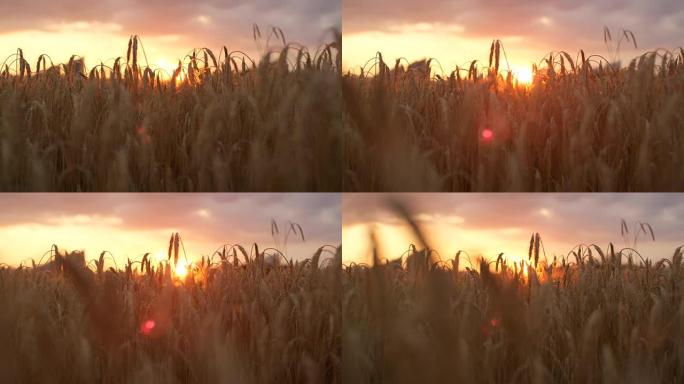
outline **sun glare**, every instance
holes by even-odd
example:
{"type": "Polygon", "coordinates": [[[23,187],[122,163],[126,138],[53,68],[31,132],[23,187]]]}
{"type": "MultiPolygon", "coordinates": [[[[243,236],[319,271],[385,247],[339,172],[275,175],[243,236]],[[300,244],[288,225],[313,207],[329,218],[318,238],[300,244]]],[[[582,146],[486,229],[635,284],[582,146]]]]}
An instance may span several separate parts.
{"type": "Polygon", "coordinates": [[[155,64],[157,68],[163,70],[164,72],[162,76],[165,80],[169,80],[172,76],[178,65],[178,64],[163,57],[158,59],[155,64]]]}
{"type": "Polygon", "coordinates": [[[515,78],[519,84],[527,85],[533,83],[533,75],[532,71],[530,67],[516,67],[512,69],[512,71],[515,78]]]}
{"type": "Polygon", "coordinates": [[[185,262],[179,260],[179,261],[175,268],[174,272],[176,276],[180,279],[184,279],[187,276],[188,272],[188,267],[185,262]]]}

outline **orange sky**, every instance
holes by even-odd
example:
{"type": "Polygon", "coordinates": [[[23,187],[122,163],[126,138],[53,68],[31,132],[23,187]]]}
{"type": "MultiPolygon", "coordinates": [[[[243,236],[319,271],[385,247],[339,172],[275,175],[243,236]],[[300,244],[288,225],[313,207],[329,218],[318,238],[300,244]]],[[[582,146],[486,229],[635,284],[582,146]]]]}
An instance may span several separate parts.
{"type": "MultiPolygon", "coordinates": [[[[604,42],[603,27],[608,26],[616,40],[622,28],[631,30],[636,36],[639,49],[635,49],[627,42],[621,43],[619,59],[628,60],[645,51],[660,47],[673,49],[683,44],[681,38],[684,34],[684,3],[671,1],[665,2],[646,2],[634,0],[617,1],[611,0],[560,2],[549,0],[428,0],[417,2],[406,0],[370,3],[359,0],[347,0],[342,3],[344,49],[343,54],[344,69],[355,71],[380,50],[387,62],[393,63],[396,58],[403,57],[410,61],[431,57],[439,60],[446,74],[472,60],[477,60],[486,67],[491,40],[502,39],[512,71],[526,69],[538,62],[550,51],[566,50],[574,57],[581,48],[589,54],[600,54],[612,60],[611,49],[604,42]]],[[[433,70],[440,72],[437,64],[433,70]]]]}
{"type": "Polygon", "coordinates": [[[684,211],[684,194],[470,194],[425,194],[347,194],[343,196],[343,255],[345,262],[370,262],[369,228],[375,228],[382,257],[389,259],[399,257],[411,243],[417,243],[407,226],[386,208],[386,198],[397,198],[412,208],[415,220],[421,224],[430,244],[446,259],[452,258],[458,250],[470,253],[473,264],[480,255],[493,259],[502,251],[509,260],[520,260],[527,257],[530,235],[535,232],[540,233],[548,256],[564,255],[579,243],[594,244],[604,247],[613,242],[618,249],[630,244],[620,234],[621,218],[630,224],[630,228],[639,221],[651,224],[655,232],[656,243],[641,234],[636,248],[647,257],[658,259],[671,256],[676,247],[684,244],[684,223],[680,219],[684,211]]]}
{"type": "MultiPolygon", "coordinates": [[[[128,36],[136,34],[141,37],[150,65],[169,70],[175,68],[177,61],[194,48],[208,47],[217,52],[224,44],[230,51],[241,50],[257,58],[266,48],[265,36],[258,44],[253,40],[252,24],[258,24],[265,35],[270,26],[280,27],[289,41],[298,42],[313,49],[331,40],[330,28],[340,28],[340,5],[326,0],[290,0],[286,3],[273,0],[255,2],[244,0],[155,0],[145,1],[129,0],[86,2],[71,0],[36,0],[29,2],[0,2],[0,63],[20,47],[33,67],[40,54],[49,54],[56,64],[66,62],[73,53],[85,57],[87,66],[92,67],[102,61],[110,65],[117,56],[126,56],[128,36]]],[[[278,44],[271,43],[270,48],[278,48],[278,44]]]]}
{"type": "Polygon", "coordinates": [[[211,253],[224,243],[240,244],[247,248],[256,241],[260,248],[275,247],[287,253],[290,258],[301,259],[311,256],[318,247],[327,244],[338,246],[341,242],[340,227],[340,194],[124,194],[0,194],[0,243],[4,244],[0,252],[0,263],[15,265],[22,261],[30,263],[30,258],[37,260],[55,244],[61,249],[74,250],[85,250],[87,259],[97,258],[104,249],[114,254],[118,263],[124,262],[126,258],[139,259],[146,252],[164,257],[167,251],[169,238],[172,232],[180,232],[190,261],[211,253]],[[290,234],[285,247],[283,233],[275,238],[271,236],[271,218],[284,230],[290,221],[300,224],[304,230],[305,241],[290,234]]]}

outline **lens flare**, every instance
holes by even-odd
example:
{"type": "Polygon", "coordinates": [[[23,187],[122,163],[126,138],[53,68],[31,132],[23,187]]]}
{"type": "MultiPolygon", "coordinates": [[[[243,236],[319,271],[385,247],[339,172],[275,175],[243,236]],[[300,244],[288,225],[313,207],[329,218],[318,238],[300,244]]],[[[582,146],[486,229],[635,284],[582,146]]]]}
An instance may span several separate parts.
{"type": "Polygon", "coordinates": [[[484,129],[481,134],[481,135],[484,140],[488,141],[492,140],[494,135],[492,130],[488,129],[484,129]]]}
{"type": "Polygon", "coordinates": [[[142,334],[146,335],[150,335],[156,326],[156,322],[153,320],[147,320],[141,324],[140,330],[142,334]]]}

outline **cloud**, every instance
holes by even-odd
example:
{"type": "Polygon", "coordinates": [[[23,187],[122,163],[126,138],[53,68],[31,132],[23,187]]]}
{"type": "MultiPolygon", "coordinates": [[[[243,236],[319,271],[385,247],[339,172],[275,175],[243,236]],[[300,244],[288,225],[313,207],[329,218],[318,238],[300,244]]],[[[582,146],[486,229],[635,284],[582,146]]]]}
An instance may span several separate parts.
{"type": "Polygon", "coordinates": [[[388,197],[404,202],[413,212],[418,221],[425,223],[427,218],[434,218],[434,223],[452,226],[466,230],[482,230],[503,231],[515,228],[526,236],[533,232],[539,232],[544,237],[558,239],[568,243],[621,241],[620,224],[623,218],[632,228],[639,222],[649,223],[655,230],[656,239],[684,244],[684,219],[684,194],[469,194],[356,194],[343,196],[343,223],[345,227],[371,222],[398,224],[402,222],[387,207],[386,202],[388,197]]]}
{"type": "Polygon", "coordinates": [[[616,33],[623,28],[633,30],[641,48],[648,49],[659,47],[673,48],[682,45],[681,38],[684,34],[684,3],[674,0],[647,2],[639,0],[579,0],[570,2],[518,0],[430,0],[418,2],[407,0],[399,0],[388,4],[384,2],[367,2],[359,0],[345,0],[343,6],[344,34],[351,34],[373,31],[390,32],[398,25],[441,24],[461,26],[462,31],[454,30],[450,35],[468,38],[502,38],[505,45],[507,37],[520,37],[526,46],[546,51],[563,49],[575,52],[581,48],[596,53],[604,49],[603,26],[607,26],[616,33]]]}
{"type": "Polygon", "coordinates": [[[194,243],[193,254],[206,254],[224,243],[249,245],[256,242],[262,247],[283,243],[285,230],[291,222],[301,225],[306,236],[306,242],[296,241],[291,235],[287,245],[296,257],[307,255],[323,244],[339,245],[341,241],[340,195],[317,193],[270,194],[264,193],[248,194],[233,193],[229,194],[0,194],[0,237],[7,241],[10,233],[21,233],[25,235],[34,231],[32,245],[19,240],[4,249],[2,256],[8,257],[7,249],[29,250],[22,257],[33,256],[44,251],[53,243],[60,244],[68,240],[72,247],[85,247],[97,255],[103,249],[118,249],[118,255],[136,254],[158,246],[173,232],[179,232],[187,244],[194,243]],[[281,227],[281,234],[274,237],[271,233],[271,219],[281,227]],[[111,239],[125,237],[136,243],[129,246],[111,239]],[[87,236],[98,236],[96,245],[87,245],[94,241],[87,236]]]}
{"type": "Polygon", "coordinates": [[[227,194],[98,194],[91,195],[69,194],[1,194],[0,199],[5,208],[0,216],[0,222],[5,222],[8,216],[16,221],[32,221],[37,217],[50,217],[60,213],[66,214],[109,215],[122,217],[127,225],[134,228],[158,227],[165,223],[188,222],[199,211],[211,212],[212,217],[224,215],[222,219],[238,221],[250,228],[270,225],[261,223],[264,217],[291,219],[312,217],[318,219],[321,212],[335,211],[338,194],[270,194],[233,193],[227,194]]]}
{"type": "Polygon", "coordinates": [[[28,2],[0,2],[0,12],[3,16],[3,22],[0,26],[0,34],[24,31],[51,31],[55,26],[74,27],[91,25],[105,29],[114,27],[124,35],[137,34],[144,38],[165,35],[182,35],[198,47],[203,46],[214,48],[226,45],[234,49],[248,50],[255,47],[252,38],[252,24],[255,23],[265,28],[271,25],[279,27],[284,31],[288,39],[310,46],[317,46],[330,36],[325,34],[326,28],[341,28],[339,1],[321,0],[290,0],[286,1],[264,0],[251,1],[243,0],[155,0],[151,1],[131,0],[107,0],[85,3],[73,0],[35,0],[28,2]]]}

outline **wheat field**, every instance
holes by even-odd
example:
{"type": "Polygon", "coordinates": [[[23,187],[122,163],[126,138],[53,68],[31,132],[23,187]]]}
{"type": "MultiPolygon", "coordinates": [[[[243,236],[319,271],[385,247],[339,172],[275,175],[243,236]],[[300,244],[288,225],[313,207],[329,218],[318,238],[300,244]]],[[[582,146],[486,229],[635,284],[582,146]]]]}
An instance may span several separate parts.
{"type": "Polygon", "coordinates": [[[102,64],[87,68],[83,58],[74,56],[66,64],[54,64],[48,56],[41,54],[34,66],[26,60],[21,49],[0,63],[0,188],[5,191],[181,191],[341,191],[341,103],[340,86],[341,36],[336,32],[335,40],[313,52],[295,43],[286,43],[281,30],[273,30],[282,41],[283,48],[255,60],[240,51],[195,49],[179,60],[177,69],[171,74],[148,66],[141,40],[136,36],[131,36],[126,54],[108,65],[102,64]]]}
{"type": "MultiPolygon", "coordinates": [[[[349,72],[343,76],[344,118],[344,191],[523,191],[527,192],[660,191],[678,191],[684,188],[684,65],[684,49],[650,51],[624,65],[597,55],[587,55],[581,50],[575,57],[565,52],[552,52],[533,67],[533,81],[528,85],[519,83],[504,63],[505,50],[498,39],[491,45],[488,65],[484,68],[474,61],[468,66],[445,73],[433,59],[408,65],[402,60],[387,64],[380,53],[357,73],[349,72]]],[[[625,32],[625,36],[636,45],[633,35],[625,32]]]]}
{"type": "Polygon", "coordinates": [[[117,268],[104,251],[98,259],[86,264],[83,253],[68,253],[53,246],[49,262],[18,268],[0,268],[0,355],[0,367],[4,382],[47,383],[334,383],[340,383],[341,358],[340,279],[341,251],[339,247],[323,246],[306,260],[292,261],[273,249],[260,249],[256,244],[246,249],[239,245],[223,246],[212,256],[203,258],[189,267],[185,276],[175,273],[182,258],[179,254],[179,236],[171,236],[167,261],[156,263],[147,256],[117,268]]]}
{"type": "Polygon", "coordinates": [[[547,260],[540,251],[541,237],[536,234],[531,238],[528,258],[517,263],[502,254],[495,260],[466,263],[466,255],[460,252],[450,260],[440,259],[435,251],[423,245],[411,246],[403,258],[386,261],[377,252],[372,266],[351,263],[343,267],[343,336],[343,381],[351,383],[448,383],[680,383],[684,377],[684,316],[682,247],[676,248],[671,256],[655,262],[630,249],[616,249],[612,244],[604,248],[594,245],[578,246],[565,256],[547,260]]]}

